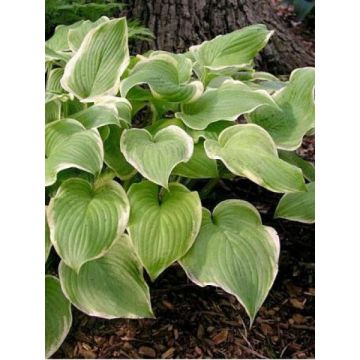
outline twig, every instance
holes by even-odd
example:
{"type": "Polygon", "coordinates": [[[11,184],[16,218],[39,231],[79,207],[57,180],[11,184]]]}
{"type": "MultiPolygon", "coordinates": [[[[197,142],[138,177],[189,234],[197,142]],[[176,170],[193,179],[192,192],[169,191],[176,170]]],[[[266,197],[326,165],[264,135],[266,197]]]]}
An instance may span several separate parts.
{"type": "Polygon", "coordinates": [[[262,355],[254,350],[251,349],[239,343],[237,344],[244,350],[252,354],[253,355],[257,356],[259,358],[264,359],[268,359],[268,358],[262,355]]]}
{"type": "Polygon", "coordinates": [[[304,330],[315,331],[315,327],[303,325],[296,325],[294,324],[290,326],[296,329],[304,330]]]}

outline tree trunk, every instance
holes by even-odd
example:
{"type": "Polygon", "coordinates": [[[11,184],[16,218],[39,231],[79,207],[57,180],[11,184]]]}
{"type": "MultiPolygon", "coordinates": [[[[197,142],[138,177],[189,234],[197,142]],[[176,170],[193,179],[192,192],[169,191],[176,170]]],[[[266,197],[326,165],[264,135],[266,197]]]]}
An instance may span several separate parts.
{"type": "Polygon", "coordinates": [[[143,24],[151,29],[157,38],[151,42],[136,41],[133,48],[136,53],[142,53],[150,49],[158,49],[175,52],[184,52],[191,46],[213,38],[217,35],[225,34],[248,25],[262,22],[275,31],[268,45],[261,53],[256,60],[256,65],[258,69],[276,74],[289,74],[294,68],[314,65],[314,54],[305,48],[301,39],[291,32],[285,23],[274,11],[269,0],[125,0],[128,6],[126,12],[129,17],[139,19],[143,24]]]}

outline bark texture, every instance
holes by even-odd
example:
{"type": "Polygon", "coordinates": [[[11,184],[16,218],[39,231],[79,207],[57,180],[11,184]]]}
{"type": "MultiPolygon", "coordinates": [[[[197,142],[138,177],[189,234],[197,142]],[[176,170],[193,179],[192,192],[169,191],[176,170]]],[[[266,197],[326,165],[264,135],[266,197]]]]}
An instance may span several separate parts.
{"type": "Polygon", "coordinates": [[[275,32],[267,47],[263,50],[256,60],[256,64],[259,69],[277,74],[289,74],[295,67],[314,66],[314,55],[304,47],[302,40],[290,31],[282,19],[278,17],[268,0],[124,0],[128,6],[126,12],[129,17],[139,19],[143,24],[151,29],[157,38],[149,43],[139,41],[135,43],[133,48],[135,52],[140,53],[150,49],[158,49],[176,52],[184,52],[192,45],[198,44],[205,40],[211,39],[220,34],[225,34],[248,25],[258,23],[264,23],[275,32]]]}

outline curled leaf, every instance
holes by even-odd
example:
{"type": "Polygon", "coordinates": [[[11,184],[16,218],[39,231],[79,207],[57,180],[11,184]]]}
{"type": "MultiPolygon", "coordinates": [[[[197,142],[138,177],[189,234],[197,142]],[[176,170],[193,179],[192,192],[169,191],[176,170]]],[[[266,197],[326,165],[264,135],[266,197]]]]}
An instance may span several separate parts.
{"type": "Polygon", "coordinates": [[[258,126],[253,124],[243,124],[230,127],[222,131],[217,141],[209,139],[205,141],[205,150],[210,159],[220,159],[231,172],[236,175],[248,178],[259,185],[275,192],[292,192],[305,190],[305,185],[301,169],[287,163],[279,158],[276,147],[271,137],[265,130],[258,126]]]}

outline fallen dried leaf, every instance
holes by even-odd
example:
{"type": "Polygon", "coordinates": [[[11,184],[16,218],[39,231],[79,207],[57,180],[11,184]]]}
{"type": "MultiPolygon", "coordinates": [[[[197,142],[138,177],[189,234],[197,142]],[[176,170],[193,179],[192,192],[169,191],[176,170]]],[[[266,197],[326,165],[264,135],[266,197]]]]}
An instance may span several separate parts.
{"type": "Polygon", "coordinates": [[[217,345],[222,343],[226,341],[228,336],[228,329],[224,329],[222,330],[214,336],[212,337],[212,341],[217,345]]]}
{"type": "Polygon", "coordinates": [[[98,336],[94,336],[94,341],[95,341],[97,345],[101,345],[105,343],[106,339],[103,337],[98,336]]]}
{"type": "Polygon", "coordinates": [[[306,320],[305,317],[300,314],[296,313],[297,314],[294,314],[292,318],[294,321],[294,323],[299,324],[304,324],[306,320]]]}
{"type": "Polygon", "coordinates": [[[174,305],[168,301],[167,300],[163,300],[162,302],[165,307],[170,310],[173,310],[174,309],[174,305]]]}
{"type": "Polygon", "coordinates": [[[292,298],[289,300],[291,304],[294,308],[301,309],[301,310],[304,309],[305,300],[302,302],[297,299],[293,298],[292,298]]]}
{"type": "Polygon", "coordinates": [[[156,353],[155,350],[149,347],[145,346],[141,346],[138,351],[140,355],[142,355],[150,358],[154,358],[156,357],[156,353]]]}
{"type": "Polygon", "coordinates": [[[161,355],[161,358],[166,359],[174,358],[173,357],[175,350],[175,349],[176,348],[172,347],[170,348],[165,352],[161,355]]]}
{"type": "Polygon", "coordinates": [[[272,327],[269,324],[265,323],[261,323],[260,326],[260,328],[262,332],[265,336],[270,335],[273,333],[272,327]]]}

